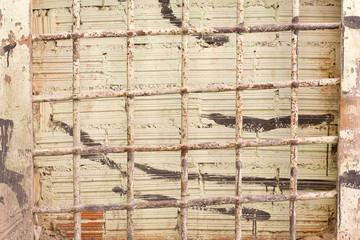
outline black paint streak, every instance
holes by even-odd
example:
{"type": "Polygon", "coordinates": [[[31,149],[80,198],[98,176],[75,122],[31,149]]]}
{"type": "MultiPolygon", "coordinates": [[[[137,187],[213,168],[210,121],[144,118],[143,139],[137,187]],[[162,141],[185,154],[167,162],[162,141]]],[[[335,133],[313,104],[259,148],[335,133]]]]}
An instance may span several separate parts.
{"type": "MultiPolygon", "coordinates": [[[[269,220],[271,217],[270,213],[261,210],[250,208],[243,207],[242,211],[242,215],[244,219],[249,220],[258,220],[262,221],[269,220]]],[[[218,207],[210,207],[212,208],[199,206],[197,207],[191,207],[191,209],[194,209],[204,211],[217,213],[221,214],[234,216],[235,214],[235,208],[233,207],[228,208],[218,207]]],[[[175,201],[179,199],[157,194],[136,195],[135,193],[135,197],[143,200],[150,201],[167,201],[171,200],[175,201]]]]}
{"type": "MultiPolygon", "coordinates": [[[[180,180],[180,172],[175,172],[164,170],[154,168],[137,163],[135,163],[135,168],[139,169],[149,174],[154,176],[153,179],[157,179],[180,180]]],[[[126,173],[122,172],[120,165],[117,165],[114,161],[110,159],[104,154],[95,154],[93,155],[82,155],[82,158],[86,158],[92,161],[99,162],[106,165],[110,168],[115,168],[120,170],[126,177],[126,173]],[[99,161],[94,159],[103,159],[99,161]]],[[[243,206],[243,217],[248,220],[250,219],[261,220],[267,220],[271,217],[270,213],[261,210],[253,209],[248,209],[243,206]]],[[[135,198],[140,199],[147,201],[177,200],[178,199],[158,194],[147,194],[143,195],[135,194],[135,198]]],[[[71,136],[73,136],[73,129],[74,128],[63,122],[54,120],[53,119],[52,115],[50,121],[56,126],[60,128],[64,131],[71,136]]],[[[97,146],[101,145],[93,140],[87,132],[81,131],[81,140],[84,145],[89,146],[97,146]]],[[[234,215],[235,210],[231,207],[228,211],[226,208],[212,208],[202,207],[201,210],[216,212],[222,214],[234,215]]],[[[112,191],[121,195],[122,196],[127,194],[126,190],[119,187],[114,187],[112,191]]],[[[220,179],[222,181],[227,181],[226,176],[224,179],[220,176],[216,176],[208,178],[218,181],[220,179]]],[[[189,174],[189,180],[193,180],[198,179],[198,175],[194,174],[189,174]]],[[[208,174],[204,174],[206,180],[207,178],[208,174]]],[[[236,180],[232,177],[233,181],[236,180]]],[[[198,207],[193,209],[199,209],[198,207]]]]}
{"type": "MultiPolygon", "coordinates": [[[[275,178],[247,177],[243,177],[241,181],[245,184],[252,184],[263,185],[267,188],[272,187],[274,192],[277,187],[282,191],[290,189],[290,178],[275,178]]],[[[161,169],[157,169],[152,167],[135,163],[135,167],[140,170],[148,174],[153,179],[165,179],[175,181],[179,181],[181,177],[180,172],[174,171],[170,171],[161,169]]],[[[312,190],[323,191],[332,190],[336,188],[336,182],[334,181],[322,180],[298,179],[298,190],[312,190]]],[[[202,178],[204,181],[215,182],[226,184],[235,184],[235,176],[213,175],[205,173],[206,174],[202,174],[202,178]]],[[[199,180],[198,174],[188,173],[188,180],[199,180]]]]}
{"type": "Polygon", "coordinates": [[[360,29],[360,17],[358,16],[345,16],[343,20],[344,25],[349,28],[354,29],[360,29]]]}
{"type": "Polygon", "coordinates": [[[342,186],[349,188],[356,189],[360,189],[360,172],[358,172],[354,170],[349,170],[351,171],[344,172],[339,178],[339,185],[342,186]]]}
{"type": "Polygon", "coordinates": [[[0,203],[4,205],[5,205],[4,198],[2,197],[0,197],[0,203]]]}
{"type": "Polygon", "coordinates": [[[111,190],[115,193],[119,193],[121,197],[122,196],[127,194],[127,191],[119,187],[115,187],[111,190]]]}
{"type": "MultiPolygon", "coordinates": [[[[276,129],[281,128],[290,128],[290,123],[291,117],[289,116],[267,119],[269,120],[257,118],[244,116],[243,119],[243,130],[249,132],[265,132],[276,129]]],[[[331,114],[326,114],[322,115],[299,115],[299,126],[302,127],[314,126],[326,123],[326,124],[330,125],[329,124],[334,121],[334,116],[331,114]]],[[[235,126],[235,121],[236,121],[234,116],[228,116],[218,113],[207,114],[202,115],[202,117],[212,120],[216,123],[227,127],[234,128],[235,126]]]]}
{"type": "MultiPolygon", "coordinates": [[[[329,164],[329,152],[330,144],[327,144],[326,157],[326,176],[328,176],[329,164]]],[[[330,125],[328,125],[328,129],[327,136],[330,136],[330,125]]]]}
{"type": "MultiPolygon", "coordinates": [[[[277,178],[243,177],[241,181],[245,184],[251,184],[264,185],[267,189],[272,186],[274,194],[276,188],[280,189],[281,193],[285,190],[290,190],[290,182],[289,178],[277,178]]],[[[160,169],[137,163],[135,163],[134,167],[146,173],[153,179],[166,179],[172,181],[179,181],[181,176],[180,172],[160,169]]],[[[326,190],[331,190],[336,188],[336,183],[333,181],[320,180],[298,179],[298,190],[317,190],[321,191],[326,190]]],[[[290,123],[290,119],[285,118],[275,120],[267,120],[252,118],[247,118],[253,122],[251,123],[246,123],[250,126],[257,126],[252,130],[263,129],[273,129],[280,125],[283,126],[288,126],[290,123]]],[[[301,122],[303,126],[310,125],[317,125],[326,122],[331,122],[334,118],[332,114],[314,116],[310,115],[302,115],[301,122]]],[[[270,213],[256,209],[243,208],[243,217],[248,220],[267,220],[271,217],[270,213]]],[[[115,168],[121,171],[121,167],[112,160],[108,158],[105,154],[92,154],[90,155],[82,155],[82,158],[86,158],[92,161],[101,163],[113,169],[115,168]]],[[[209,181],[227,184],[235,184],[235,176],[212,175],[206,173],[201,175],[204,181],[209,181]]],[[[178,199],[158,194],[144,194],[146,195],[135,194],[135,198],[147,201],[178,200],[178,199]]],[[[234,215],[234,208],[219,208],[197,207],[197,209],[214,212],[221,214],[234,215]]],[[[81,131],[81,140],[84,145],[89,146],[101,146],[101,144],[94,141],[86,131],[81,131]]],[[[57,126],[73,137],[73,128],[65,123],[63,122],[53,120],[51,116],[51,120],[55,126],[57,126]]],[[[222,114],[211,114],[212,117],[220,116],[222,120],[221,121],[228,126],[233,126],[236,118],[220,115],[222,114]]],[[[126,195],[126,190],[119,187],[114,187],[112,191],[121,195],[121,196],[126,195]]],[[[199,180],[199,174],[189,173],[187,178],[190,180],[199,180]]],[[[121,172],[125,175],[126,175],[126,172],[121,172]]]]}
{"type": "Polygon", "coordinates": [[[177,27],[181,28],[182,24],[182,20],[174,15],[173,11],[170,6],[170,0],[159,0],[159,3],[161,3],[161,13],[163,18],[165,19],[169,19],[171,24],[172,24],[177,27]]]}
{"type": "Polygon", "coordinates": [[[295,24],[299,23],[299,17],[297,16],[292,19],[292,23],[295,24]]]}
{"type": "MultiPolygon", "coordinates": [[[[181,18],[176,17],[176,16],[171,8],[170,4],[170,0],[159,0],[159,3],[161,3],[161,12],[163,19],[168,19],[172,25],[173,25],[180,28],[182,27],[182,22],[181,18]]],[[[209,35],[197,34],[199,35],[194,35],[197,39],[201,39],[208,44],[216,46],[221,46],[228,42],[229,42],[229,37],[225,35],[209,35]]]]}
{"type": "MultiPolygon", "coordinates": [[[[136,163],[134,164],[135,168],[136,168],[146,173],[151,176],[152,179],[166,179],[176,181],[180,180],[181,175],[180,172],[174,171],[165,170],[161,169],[154,168],[146,165],[138,164],[140,163],[136,163]]],[[[191,180],[196,180],[197,178],[197,174],[193,174],[189,173],[188,175],[188,179],[191,180]]]]}
{"type": "Polygon", "coordinates": [[[16,195],[17,200],[20,207],[21,207],[28,201],[28,197],[21,184],[20,184],[24,177],[25,176],[14,171],[10,170],[6,167],[5,162],[7,158],[7,154],[9,149],[9,143],[11,139],[12,132],[13,126],[13,122],[10,120],[0,119],[0,140],[1,144],[0,159],[0,183],[3,183],[9,186],[16,195]]]}
{"type": "Polygon", "coordinates": [[[158,194],[147,194],[143,195],[135,194],[135,198],[136,198],[151,202],[156,201],[174,201],[178,200],[178,199],[171,197],[158,194]]]}
{"type": "Polygon", "coordinates": [[[3,50],[6,55],[7,52],[7,67],[9,67],[9,57],[10,51],[16,47],[17,43],[15,42],[16,43],[9,44],[3,47],[3,50]]]}
{"type": "MultiPolygon", "coordinates": [[[[121,169],[120,165],[115,162],[111,159],[105,154],[85,154],[80,157],[88,159],[94,162],[97,162],[103,165],[107,165],[110,169],[117,169],[121,171],[121,169]]],[[[81,137],[81,141],[84,145],[89,146],[103,146],[99,143],[96,143],[90,136],[87,132],[81,131],[80,130],[81,137]]],[[[65,123],[60,121],[52,120],[53,125],[58,127],[65,131],[65,132],[71,136],[73,136],[73,127],[72,127],[65,123]]],[[[123,175],[126,175],[126,172],[122,172],[123,175]]],[[[51,118],[52,119],[52,115],[51,118]]]]}
{"type": "MultiPolygon", "coordinates": [[[[339,177],[339,192],[341,192],[341,188],[344,187],[354,189],[360,189],[360,173],[354,170],[350,170],[350,171],[345,172],[340,176],[339,177]]],[[[339,211],[339,212],[339,223],[340,225],[342,220],[341,211],[339,211]]],[[[338,198],[339,204],[339,208],[341,205],[341,194],[339,194],[338,198]]]]}
{"type": "Polygon", "coordinates": [[[197,39],[201,39],[205,42],[210,45],[217,46],[221,46],[228,42],[229,42],[229,37],[225,35],[217,35],[201,34],[197,34],[199,35],[195,35],[197,39]]]}
{"type": "MultiPolygon", "coordinates": [[[[261,210],[250,208],[243,207],[242,211],[242,215],[244,219],[249,220],[258,220],[262,221],[269,220],[271,217],[270,213],[261,210]]],[[[140,199],[151,202],[156,201],[175,201],[179,200],[179,199],[159,194],[147,194],[143,195],[139,194],[135,194],[135,198],[140,199]]],[[[229,208],[209,207],[196,206],[198,207],[191,207],[191,209],[195,209],[197,210],[217,213],[221,214],[234,216],[235,214],[235,208],[233,207],[229,208]]],[[[120,193],[121,196],[125,195],[127,191],[123,191],[120,187],[116,187],[111,190],[116,193],[120,193]]]]}
{"type": "MultiPolygon", "coordinates": [[[[271,217],[270,213],[257,209],[243,207],[242,212],[242,217],[247,220],[254,220],[265,221],[270,219],[271,217]]],[[[192,209],[196,209],[211,212],[219,213],[221,214],[234,216],[235,214],[235,209],[234,207],[226,208],[221,208],[213,207],[215,208],[201,207],[195,207],[192,209]]]]}

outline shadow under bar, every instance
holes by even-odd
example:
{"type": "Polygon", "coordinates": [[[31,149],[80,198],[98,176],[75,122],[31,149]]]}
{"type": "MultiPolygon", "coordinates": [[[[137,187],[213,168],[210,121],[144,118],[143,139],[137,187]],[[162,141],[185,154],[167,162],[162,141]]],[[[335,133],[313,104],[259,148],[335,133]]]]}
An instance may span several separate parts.
{"type": "Polygon", "coordinates": [[[291,81],[260,83],[254,83],[234,85],[226,84],[215,84],[198,86],[159,88],[149,89],[110,91],[83,92],[79,94],[71,94],[43,95],[33,95],[32,99],[33,103],[44,102],[62,101],[86,99],[113,98],[131,96],[149,96],[170,94],[193,93],[218,92],[224,92],[240,90],[254,90],[273,89],[293,87],[314,87],[335,86],[340,84],[340,78],[328,78],[326,79],[317,79],[301,80],[298,82],[291,81]]]}
{"type": "Polygon", "coordinates": [[[271,32],[273,32],[296,30],[302,30],[306,31],[315,30],[333,30],[341,28],[341,23],[336,22],[334,23],[307,23],[291,24],[293,23],[285,24],[273,24],[263,25],[243,26],[223,27],[201,28],[191,28],[193,27],[186,28],[150,29],[128,30],[99,31],[88,31],[70,32],[60,33],[44,34],[34,35],[32,39],[34,41],[41,41],[56,40],[76,38],[92,38],[115,37],[128,37],[152,35],[180,35],[184,34],[191,35],[204,34],[202,35],[212,34],[241,33],[271,32]]]}
{"type": "Polygon", "coordinates": [[[68,213],[72,212],[95,211],[112,211],[116,210],[139,209],[162,208],[181,207],[185,207],[189,208],[194,207],[201,206],[220,205],[240,203],[274,202],[288,201],[293,200],[309,200],[333,198],[337,195],[337,190],[331,190],[333,191],[316,192],[296,194],[272,195],[255,195],[240,197],[229,197],[209,198],[188,200],[186,203],[179,200],[154,201],[148,202],[142,202],[131,204],[94,204],[74,206],[39,206],[33,207],[33,213],[68,213]]]}
{"type": "Polygon", "coordinates": [[[333,144],[338,142],[338,136],[323,136],[321,137],[312,137],[292,139],[282,139],[260,140],[252,140],[236,142],[226,142],[222,143],[216,142],[205,142],[190,144],[176,144],[142,145],[137,145],[129,146],[125,145],[115,146],[105,146],[83,147],[54,148],[48,149],[33,149],[33,156],[54,156],[58,155],[81,154],[117,153],[121,153],[133,151],[136,152],[170,151],[191,150],[223,149],[258,147],[267,147],[274,146],[295,145],[318,144],[333,144]]]}

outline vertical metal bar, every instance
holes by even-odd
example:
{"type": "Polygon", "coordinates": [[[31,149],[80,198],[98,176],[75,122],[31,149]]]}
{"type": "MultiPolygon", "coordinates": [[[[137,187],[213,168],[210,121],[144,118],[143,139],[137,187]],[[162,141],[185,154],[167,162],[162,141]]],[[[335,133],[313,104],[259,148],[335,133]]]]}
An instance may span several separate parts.
{"type": "MultiPolygon", "coordinates": [[[[243,84],[243,67],[244,61],[243,42],[244,38],[242,33],[238,33],[236,36],[236,85],[243,84]]],[[[241,90],[236,90],[236,128],[235,126],[236,133],[235,139],[237,143],[242,140],[243,130],[243,118],[242,111],[243,99],[241,90]]],[[[236,180],[235,195],[240,198],[242,191],[242,156],[243,148],[236,148],[236,163],[235,161],[236,169],[236,174],[235,176],[236,180]]],[[[240,202],[235,204],[235,239],[241,240],[241,225],[242,209],[242,205],[240,202]]],[[[244,0],[239,0],[237,4],[237,25],[244,25],[244,0]]]]}
{"type": "MultiPolygon", "coordinates": [[[[80,94],[80,38],[73,38],[73,94],[80,94]]],[[[81,154],[73,154],[73,187],[74,201],[74,205],[81,205],[80,186],[80,164],[81,154]]],[[[74,147],[81,147],[80,120],[80,100],[73,100],[73,143],[74,147]]],[[[73,0],[73,31],[76,32],[80,31],[80,0],[73,0]]],[[[81,240],[81,212],[74,212],[74,240],[81,240]]]]}
{"type": "MultiPolygon", "coordinates": [[[[188,130],[189,92],[182,92],[181,95],[181,144],[188,144],[188,130]]],[[[181,153],[181,201],[186,202],[188,198],[188,148],[182,148],[181,153]]],[[[184,88],[188,87],[189,71],[188,65],[189,61],[189,35],[182,34],[182,73],[181,86],[184,88]]],[[[187,238],[187,230],[188,208],[186,207],[181,207],[181,239],[186,240],[187,238]]],[[[182,0],[182,28],[189,28],[189,0],[182,0]]]]}
{"type": "MultiPolygon", "coordinates": [[[[291,35],[291,76],[293,83],[291,90],[291,139],[297,139],[298,135],[298,85],[299,80],[298,73],[298,30],[292,30],[291,35]]],[[[297,194],[297,166],[298,148],[295,144],[290,146],[291,151],[290,156],[290,166],[291,170],[290,175],[290,190],[291,194],[297,194]]],[[[296,201],[292,200],[290,203],[290,240],[296,240],[296,201]]],[[[293,0],[292,9],[292,23],[295,24],[299,23],[299,0],[293,0]]]]}
{"type": "MultiPolygon", "coordinates": [[[[134,159],[135,151],[128,151],[127,156],[127,204],[133,204],[134,198],[134,159]]],[[[134,39],[131,35],[127,39],[127,89],[129,90],[133,89],[134,83],[134,39]]],[[[134,125],[134,95],[129,95],[126,99],[127,121],[127,145],[134,145],[134,132],[135,134],[134,125]]],[[[134,30],[135,4],[134,0],[129,0],[127,7],[128,16],[127,21],[127,30],[134,30]]],[[[130,240],[134,239],[134,223],[133,219],[134,211],[133,209],[127,209],[127,239],[130,240]]]]}

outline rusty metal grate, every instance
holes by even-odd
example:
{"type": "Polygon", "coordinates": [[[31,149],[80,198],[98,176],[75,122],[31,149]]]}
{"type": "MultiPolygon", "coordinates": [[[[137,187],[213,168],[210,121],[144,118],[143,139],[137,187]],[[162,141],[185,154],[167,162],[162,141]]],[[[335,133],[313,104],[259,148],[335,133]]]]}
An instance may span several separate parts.
{"type": "Polygon", "coordinates": [[[298,71],[298,34],[300,30],[326,30],[337,29],[341,27],[340,23],[325,23],[303,24],[299,23],[299,0],[293,0],[292,17],[292,24],[248,26],[244,26],[244,0],[239,0],[237,4],[237,25],[233,27],[201,28],[194,28],[189,26],[189,0],[182,0],[182,27],[169,29],[143,29],[137,30],[134,25],[135,5],[134,0],[128,0],[127,9],[127,31],[96,31],[80,32],[80,0],[73,0],[73,32],[54,34],[45,34],[33,36],[33,41],[43,41],[65,39],[73,39],[73,93],[65,95],[41,95],[33,96],[33,102],[43,102],[73,100],[73,147],[68,148],[38,149],[33,149],[33,156],[48,156],[73,154],[73,178],[74,206],[34,206],[33,213],[74,213],[74,236],[76,240],[81,239],[81,212],[92,211],[127,210],[127,239],[134,239],[134,224],[133,219],[134,209],[163,208],[174,207],[181,208],[181,239],[187,239],[187,230],[188,208],[196,206],[235,204],[235,233],[236,239],[241,239],[241,227],[242,203],[290,201],[290,239],[296,239],[296,200],[304,200],[326,198],[333,198],[336,194],[336,190],[325,192],[317,192],[298,194],[297,189],[297,167],[298,145],[307,144],[329,144],[338,142],[338,136],[331,136],[298,138],[298,87],[309,87],[339,85],[340,78],[299,80],[298,71]],[[181,87],[162,88],[139,90],[134,90],[134,37],[145,35],[182,35],[182,75],[181,87]],[[103,37],[127,37],[127,90],[115,91],[87,92],[80,92],[80,38],[100,38],[103,37]],[[243,101],[242,94],[243,90],[251,90],[285,88],[291,88],[291,138],[287,139],[242,141],[243,124],[242,107],[243,101]],[[237,35],[236,42],[237,49],[236,60],[236,85],[216,84],[192,87],[188,87],[189,75],[189,36],[195,34],[215,34],[218,33],[233,33],[237,35]],[[291,31],[291,81],[268,83],[244,84],[243,79],[244,74],[243,69],[244,54],[243,47],[243,33],[268,32],[278,32],[281,31],[291,31]],[[235,141],[226,143],[208,142],[193,144],[188,143],[188,127],[189,93],[208,92],[236,91],[236,132],[235,141]],[[127,153],[127,204],[104,204],[82,205],[80,195],[80,158],[82,154],[97,153],[127,153]],[[290,183],[290,194],[274,195],[242,196],[242,149],[248,147],[282,146],[280,145],[290,145],[291,152],[290,157],[291,172],[290,183]],[[151,151],[181,151],[181,200],[175,200],[134,203],[134,152],[150,152],[151,151]],[[188,200],[188,150],[202,150],[204,149],[236,149],[236,188],[234,197],[194,199],[188,200]],[[134,97],[139,96],[164,95],[162,94],[181,94],[181,144],[145,145],[134,145],[134,97]],[[127,113],[127,146],[103,146],[85,147],[81,145],[80,122],[80,99],[112,98],[125,96],[127,113]]]}

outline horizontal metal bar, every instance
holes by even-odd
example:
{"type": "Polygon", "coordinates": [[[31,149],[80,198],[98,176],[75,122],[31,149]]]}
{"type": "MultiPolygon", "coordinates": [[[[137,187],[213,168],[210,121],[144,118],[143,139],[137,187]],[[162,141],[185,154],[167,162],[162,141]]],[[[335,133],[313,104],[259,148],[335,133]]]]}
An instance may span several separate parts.
{"type": "Polygon", "coordinates": [[[223,143],[215,142],[204,142],[192,144],[174,144],[152,145],[136,145],[130,146],[126,145],[116,146],[105,146],[83,147],[56,148],[50,149],[33,149],[33,156],[53,156],[57,155],[80,154],[114,153],[121,153],[134,151],[137,152],[169,151],[177,151],[186,149],[189,150],[223,149],[239,148],[258,147],[293,145],[320,144],[330,144],[338,142],[338,136],[324,136],[322,137],[312,137],[292,139],[283,139],[261,140],[253,140],[237,142],[227,142],[223,143]]]}
{"type": "Polygon", "coordinates": [[[73,206],[41,206],[33,207],[33,213],[68,213],[72,212],[95,211],[112,211],[116,210],[139,209],[159,208],[184,207],[188,208],[192,207],[201,206],[220,205],[240,203],[274,202],[288,201],[293,200],[308,200],[323,199],[334,198],[337,194],[336,190],[330,191],[305,193],[294,195],[296,194],[270,195],[255,195],[240,197],[229,197],[217,198],[197,199],[189,200],[185,202],[178,200],[156,201],[136,203],[132,204],[96,204],[73,206]]]}
{"type": "Polygon", "coordinates": [[[127,37],[151,35],[191,35],[204,34],[202,35],[212,34],[241,33],[271,32],[273,32],[296,30],[332,30],[341,28],[341,23],[301,23],[295,24],[291,23],[289,24],[274,24],[264,25],[242,26],[224,27],[202,28],[181,28],[159,29],[128,30],[98,31],[91,31],[83,32],[85,31],[60,33],[46,34],[33,35],[33,41],[41,41],[56,40],[76,38],[92,38],[115,37],[127,37]]]}
{"type": "Polygon", "coordinates": [[[152,89],[131,90],[111,91],[100,91],[76,94],[68,93],[70,94],[46,95],[33,95],[33,103],[40,102],[66,101],[71,100],[87,99],[110,98],[132,96],[149,96],[170,94],[193,93],[220,92],[224,92],[240,90],[251,90],[272,89],[294,87],[313,87],[334,86],[340,84],[340,78],[329,78],[327,79],[318,79],[300,80],[299,82],[289,81],[278,82],[258,83],[253,83],[234,85],[220,84],[202,85],[204,86],[184,87],[156,88],[152,89]]]}

